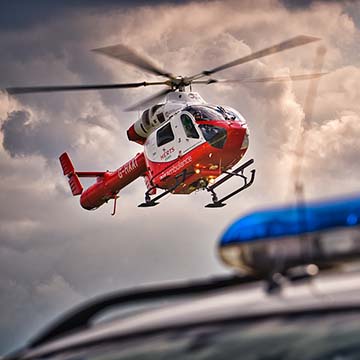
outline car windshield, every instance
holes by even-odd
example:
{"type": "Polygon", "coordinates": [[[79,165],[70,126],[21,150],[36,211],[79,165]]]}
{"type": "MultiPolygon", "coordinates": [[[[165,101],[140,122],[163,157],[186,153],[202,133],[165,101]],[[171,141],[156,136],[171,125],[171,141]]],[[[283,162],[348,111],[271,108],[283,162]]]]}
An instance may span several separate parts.
{"type": "Polygon", "coordinates": [[[242,321],[202,326],[189,326],[185,328],[174,329],[155,334],[136,337],[131,340],[107,342],[103,344],[97,344],[72,352],[68,352],[59,357],[63,360],[73,360],[81,358],[90,360],[171,359],[241,359],[245,360],[266,359],[291,359],[296,360],[311,359],[315,360],[326,359],[360,359],[360,313],[354,310],[347,312],[334,312],[299,314],[291,314],[280,316],[274,316],[263,319],[242,321]]]}

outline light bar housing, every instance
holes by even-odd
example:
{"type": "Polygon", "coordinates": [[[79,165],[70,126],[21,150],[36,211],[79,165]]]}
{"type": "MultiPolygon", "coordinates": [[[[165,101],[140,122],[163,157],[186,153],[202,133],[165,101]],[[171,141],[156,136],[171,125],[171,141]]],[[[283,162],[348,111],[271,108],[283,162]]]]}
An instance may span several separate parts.
{"type": "Polygon", "coordinates": [[[222,260],[228,265],[248,274],[257,274],[262,276],[266,273],[271,274],[278,272],[284,273],[293,267],[310,264],[315,264],[321,267],[335,267],[346,262],[360,259],[360,196],[342,198],[281,207],[262,210],[251,213],[235,221],[223,234],[219,243],[219,253],[222,260]]]}

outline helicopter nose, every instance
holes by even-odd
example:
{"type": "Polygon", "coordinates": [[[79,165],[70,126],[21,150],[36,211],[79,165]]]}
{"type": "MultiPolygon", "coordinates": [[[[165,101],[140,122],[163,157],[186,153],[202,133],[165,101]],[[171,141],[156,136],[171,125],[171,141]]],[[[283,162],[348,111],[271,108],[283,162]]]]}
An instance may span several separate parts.
{"type": "Polygon", "coordinates": [[[233,151],[246,150],[248,146],[248,136],[247,129],[239,125],[230,125],[228,129],[228,138],[225,145],[225,150],[233,151]]]}

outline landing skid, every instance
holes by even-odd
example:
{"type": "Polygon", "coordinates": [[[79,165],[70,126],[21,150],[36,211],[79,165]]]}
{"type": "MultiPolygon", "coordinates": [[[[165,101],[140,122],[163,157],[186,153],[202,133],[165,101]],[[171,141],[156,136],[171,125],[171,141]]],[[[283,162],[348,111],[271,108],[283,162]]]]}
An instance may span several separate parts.
{"type": "Polygon", "coordinates": [[[251,186],[254,181],[255,177],[255,169],[252,168],[250,178],[249,180],[243,173],[245,169],[249,166],[254,163],[254,159],[250,159],[250,160],[240,166],[231,172],[225,172],[227,175],[218,181],[214,184],[205,188],[212,194],[212,202],[204,206],[210,208],[217,208],[222,207],[226,205],[224,202],[237,194],[242,191],[251,186]],[[237,176],[243,179],[244,185],[227,195],[220,199],[218,197],[214,190],[216,188],[234,176],[237,176]]]}
{"type": "Polygon", "coordinates": [[[186,178],[186,170],[183,171],[183,172],[175,177],[176,182],[174,186],[152,199],[151,200],[150,194],[152,190],[156,188],[157,187],[153,187],[147,190],[145,194],[145,202],[138,205],[138,207],[151,207],[155,206],[159,204],[157,201],[161,199],[161,198],[177,189],[181,183],[183,183],[186,178]]]}

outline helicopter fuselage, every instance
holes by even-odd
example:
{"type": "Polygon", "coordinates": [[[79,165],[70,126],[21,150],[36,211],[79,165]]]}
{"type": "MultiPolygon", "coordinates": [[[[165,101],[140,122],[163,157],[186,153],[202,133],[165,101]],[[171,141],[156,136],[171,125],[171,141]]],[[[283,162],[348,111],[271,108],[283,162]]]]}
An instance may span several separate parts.
{"type": "Polygon", "coordinates": [[[81,195],[80,202],[83,208],[90,210],[95,209],[111,199],[116,199],[119,191],[139,177],[144,177],[149,194],[154,195],[157,189],[163,189],[175,194],[188,194],[196,190],[205,188],[213,183],[217,177],[233,167],[244,155],[248,146],[248,131],[246,121],[236,110],[226,107],[208,104],[196,93],[173,92],[169,94],[165,104],[157,105],[145,111],[139,120],[129,128],[128,133],[129,139],[144,145],[144,152],[138,154],[117,170],[97,173],[93,172],[76,172],[66,152],[60,158],[64,173],[68,176],[73,195],[81,195]],[[84,191],[78,177],[96,177],[96,182],[84,191]]]}

